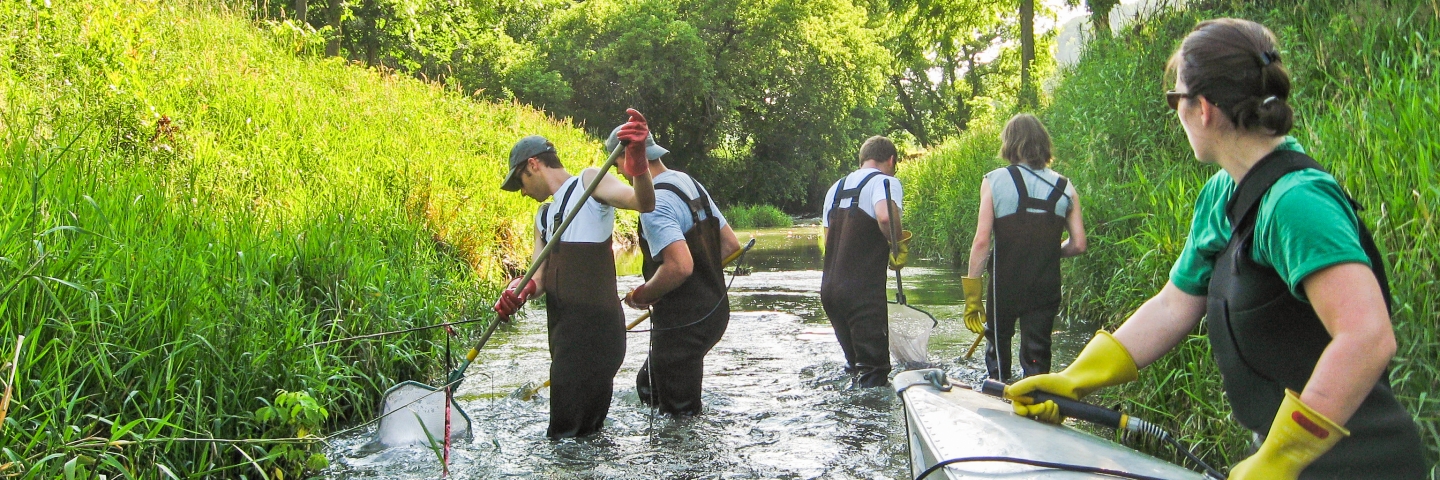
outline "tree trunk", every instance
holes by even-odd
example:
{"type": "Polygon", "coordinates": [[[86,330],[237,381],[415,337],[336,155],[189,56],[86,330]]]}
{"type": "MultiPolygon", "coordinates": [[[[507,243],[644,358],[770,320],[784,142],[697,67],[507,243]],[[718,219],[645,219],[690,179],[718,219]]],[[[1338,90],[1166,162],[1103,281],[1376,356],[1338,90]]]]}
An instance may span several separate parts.
{"type": "Polygon", "coordinates": [[[333,28],[326,44],[326,56],[338,56],[340,53],[340,43],[343,33],[341,21],[342,5],[342,0],[328,0],[325,15],[325,22],[333,28]]]}
{"type": "Polygon", "coordinates": [[[1021,84],[1018,102],[1022,108],[1033,108],[1039,102],[1032,82],[1030,70],[1035,56],[1034,21],[1034,0],[1020,0],[1019,9],[1020,18],[1021,54],[1020,78],[1021,84]]]}
{"type": "Polygon", "coordinates": [[[1091,12],[1091,18],[1096,38],[1109,38],[1113,35],[1110,26],[1110,14],[1117,2],[1116,0],[1087,0],[1087,6],[1091,12]]]}
{"type": "Polygon", "coordinates": [[[307,23],[307,0],[295,0],[294,8],[295,10],[295,19],[302,24],[307,23]]]}
{"type": "Polygon", "coordinates": [[[902,80],[899,75],[891,75],[891,82],[897,93],[897,98],[904,109],[906,113],[906,120],[902,122],[902,126],[912,134],[920,145],[927,148],[931,146],[928,134],[925,128],[925,124],[923,116],[916,111],[913,100],[903,86],[902,80]]]}

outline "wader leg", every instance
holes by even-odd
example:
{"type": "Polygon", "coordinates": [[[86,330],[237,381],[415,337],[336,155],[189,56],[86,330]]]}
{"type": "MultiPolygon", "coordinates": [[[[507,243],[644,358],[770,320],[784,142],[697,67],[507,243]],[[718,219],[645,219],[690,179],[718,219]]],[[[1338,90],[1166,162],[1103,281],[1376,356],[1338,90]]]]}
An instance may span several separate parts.
{"type": "Polygon", "coordinates": [[[891,368],[888,346],[888,317],[886,304],[880,303],[877,305],[867,305],[859,309],[859,313],[850,324],[850,335],[854,343],[852,347],[855,351],[857,378],[857,384],[864,388],[888,385],[891,368]]]}
{"type": "Polygon", "coordinates": [[[851,323],[844,314],[849,313],[848,309],[843,309],[822,298],[822,307],[831,324],[846,361],[845,370],[847,374],[854,374],[857,360],[852,344],[851,323]]]}
{"type": "Polygon", "coordinates": [[[1053,325],[1058,310],[1057,306],[1037,309],[1027,312],[1019,317],[1019,323],[1021,335],[1021,343],[1019,355],[1022,370],[1025,377],[1051,372],[1051,349],[1053,325]]]}
{"type": "Polygon", "coordinates": [[[1008,315],[998,322],[995,310],[987,311],[988,316],[985,335],[987,345],[985,353],[985,360],[989,378],[1004,382],[1008,382],[1010,378],[1011,368],[1012,339],[1015,332],[1016,318],[1008,315]],[[999,361],[997,365],[997,356],[999,361]]]}

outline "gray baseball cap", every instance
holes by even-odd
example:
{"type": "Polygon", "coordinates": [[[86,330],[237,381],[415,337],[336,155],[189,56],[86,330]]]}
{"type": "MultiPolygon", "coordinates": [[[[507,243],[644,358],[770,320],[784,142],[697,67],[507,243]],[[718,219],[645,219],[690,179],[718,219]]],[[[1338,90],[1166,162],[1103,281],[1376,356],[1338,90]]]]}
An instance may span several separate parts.
{"type": "Polygon", "coordinates": [[[545,152],[556,152],[555,146],[543,136],[531,135],[521,139],[513,146],[509,156],[509,168],[501,188],[506,191],[518,191],[521,187],[521,166],[526,164],[528,159],[545,152]]]}
{"type": "MultiPolygon", "coordinates": [[[[646,152],[647,160],[655,160],[670,152],[668,150],[656,144],[654,140],[653,133],[647,135],[645,142],[646,144],[646,152]]],[[[605,142],[604,146],[607,152],[613,151],[616,147],[620,145],[620,141],[618,138],[618,132],[623,126],[623,124],[614,128],[605,142]]]]}

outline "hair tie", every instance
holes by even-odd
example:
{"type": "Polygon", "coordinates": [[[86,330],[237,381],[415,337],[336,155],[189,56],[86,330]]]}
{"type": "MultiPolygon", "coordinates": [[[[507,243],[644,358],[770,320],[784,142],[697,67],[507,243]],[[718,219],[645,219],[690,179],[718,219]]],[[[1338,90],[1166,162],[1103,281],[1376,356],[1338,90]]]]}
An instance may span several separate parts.
{"type": "Polygon", "coordinates": [[[1266,51],[1261,54],[1262,67],[1268,66],[1271,62],[1279,61],[1279,56],[1277,52],[1271,51],[1266,51]]]}
{"type": "Polygon", "coordinates": [[[1264,99],[1261,104],[1262,106],[1266,106],[1273,102],[1277,101],[1278,99],[1277,97],[1272,95],[1264,99]]]}

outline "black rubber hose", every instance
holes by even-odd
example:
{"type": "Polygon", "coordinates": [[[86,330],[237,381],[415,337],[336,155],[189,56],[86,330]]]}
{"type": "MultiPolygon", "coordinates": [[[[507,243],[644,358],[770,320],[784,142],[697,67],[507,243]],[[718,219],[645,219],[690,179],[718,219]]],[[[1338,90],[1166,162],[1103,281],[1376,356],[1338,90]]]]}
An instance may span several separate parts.
{"type": "Polygon", "coordinates": [[[938,462],[917,476],[914,480],[920,480],[948,465],[957,463],[976,462],[997,462],[1014,463],[1060,470],[1103,475],[1139,480],[1166,480],[1160,478],[1101,468],[1009,457],[965,457],[961,458],[954,458],[938,462]]]}

